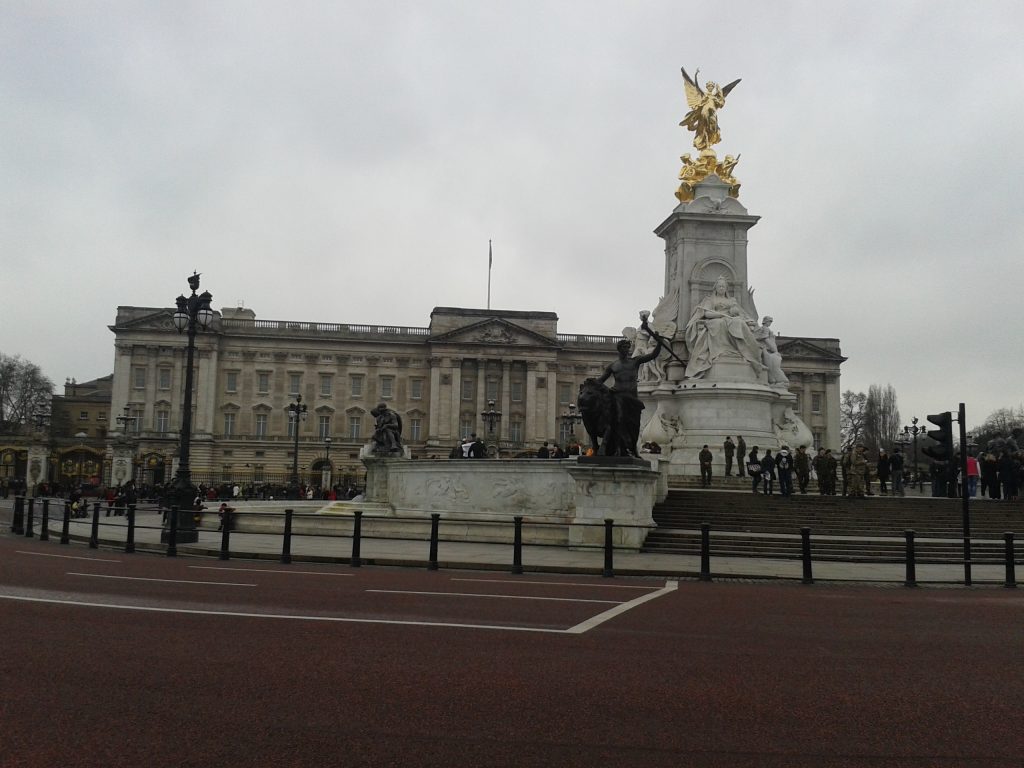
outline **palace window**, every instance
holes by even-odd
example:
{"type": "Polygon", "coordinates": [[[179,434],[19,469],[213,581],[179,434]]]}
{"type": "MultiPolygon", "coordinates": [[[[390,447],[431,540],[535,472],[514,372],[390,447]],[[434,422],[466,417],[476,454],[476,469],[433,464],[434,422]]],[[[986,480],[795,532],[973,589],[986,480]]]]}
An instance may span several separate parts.
{"type": "Polygon", "coordinates": [[[301,393],[301,384],[302,374],[289,374],[289,394],[294,396],[301,393]]]}
{"type": "Polygon", "coordinates": [[[472,418],[473,417],[463,416],[460,422],[460,438],[468,438],[474,432],[474,422],[472,418]]]}
{"type": "Polygon", "coordinates": [[[475,381],[471,379],[463,379],[461,383],[462,390],[461,392],[462,400],[474,400],[475,381]]]}
{"type": "Polygon", "coordinates": [[[169,410],[159,410],[156,412],[155,431],[159,434],[166,434],[169,430],[169,410]]]}
{"type": "Polygon", "coordinates": [[[811,412],[817,414],[821,413],[822,399],[821,394],[817,393],[813,393],[811,397],[811,412]]]}
{"type": "Polygon", "coordinates": [[[486,400],[498,400],[498,393],[499,381],[495,379],[489,379],[486,384],[486,400]]]}
{"type": "Polygon", "coordinates": [[[349,416],[348,423],[349,421],[349,430],[348,434],[350,439],[361,439],[361,416],[349,416]]]}
{"type": "Polygon", "coordinates": [[[517,418],[509,421],[509,437],[510,441],[516,444],[521,444],[523,441],[523,421],[517,418]]]}
{"type": "Polygon", "coordinates": [[[558,386],[559,396],[559,404],[567,405],[572,402],[572,384],[568,382],[560,382],[558,386]]]}
{"type": "Polygon", "coordinates": [[[332,394],[333,384],[333,379],[332,375],[322,374],[320,376],[320,394],[323,396],[329,396],[332,394]]]}
{"type": "Polygon", "coordinates": [[[382,399],[391,399],[394,395],[394,384],[395,380],[394,376],[381,376],[380,381],[380,395],[382,399]]]}
{"type": "Polygon", "coordinates": [[[138,389],[145,389],[146,383],[146,369],[143,367],[135,367],[133,370],[133,388],[138,389]]]}
{"type": "Polygon", "coordinates": [[[171,381],[172,373],[170,368],[163,367],[158,369],[158,386],[160,390],[171,390],[171,381]]]}
{"type": "Polygon", "coordinates": [[[331,415],[320,415],[318,419],[318,435],[319,439],[323,440],[326,438],[331,436],[331,415]]]}
{"type": "Polygon", "coordinates": [[[422,399],[423,389],[423,379],[417,378],[410,379],[410,399],[418,400],[422,399]]]}
{"type": "Polygon", "coordinates": [[[232,371],[226,373],[226,383],[225,390],[232,393],[237,392],[238,376],[238,372],[232,371]]]}
{"type": "Polygon", "coordinates": [[[412,418],[410,421],[410,439],[414,441],[419,441],[421,437],[422,419],[418,418],[412,418]]]}
{"type": "Polygon", "coordinates": [[[233,436],[235,432],[236,418],[236,414],[233,412],[228,412],[224,414],[224,428],[223,433],[225,437],[233,436]]]}
{"type": "Polygon", "coordinates": [[[350,393],[351,397],[361,397],[363,392],[363,381],[364,377],[361,375],[350,375],[350,393]]]}
{"type": "Polygon", "coordinates": [[[268,416],[264,413],[256,413],[254,419],[254,433],[257,438],[265,438],[267,434],[268,416]]]}
{"type": "Polygon", "coordinates": [[[269,394],[270,388],[270,374],[265,372],[261,372],[257,374],[257,392],[260,394],[269,394]]]}
{"type": "Polygon", "coordinates": [[[511,402],[521,402],[523,399],[523,381],[512,380],[510,387],[511,402]]]}

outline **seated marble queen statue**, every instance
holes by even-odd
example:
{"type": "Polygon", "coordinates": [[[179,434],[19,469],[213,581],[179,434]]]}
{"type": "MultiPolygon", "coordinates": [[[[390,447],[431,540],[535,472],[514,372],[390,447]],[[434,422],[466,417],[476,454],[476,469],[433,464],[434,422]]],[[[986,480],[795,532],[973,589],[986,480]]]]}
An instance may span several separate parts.
{"type": "Polygon", "coordinates": [[[727,296],[728,284],[721,276],[715,283],[712,293],[704,298],[696,307],[686,326],[685,335],[689,356],[684,378],[692,379],[703,378],[721,355],[736,355],[748,362],[756,373],[760,374],[764,369],[761,346],[754,335],[755,320],[747,316],[735,298],[727,296]]]}

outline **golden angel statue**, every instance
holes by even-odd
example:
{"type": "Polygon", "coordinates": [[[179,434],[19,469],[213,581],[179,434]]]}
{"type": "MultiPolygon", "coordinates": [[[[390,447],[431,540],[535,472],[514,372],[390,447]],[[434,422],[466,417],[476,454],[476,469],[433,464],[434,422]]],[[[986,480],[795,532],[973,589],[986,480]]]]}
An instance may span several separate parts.
{"type": "Polygon", "coordinates": [[[706,81],[703,90],[696,81],[697,70],[692,79],[682,67],[687,103],[690,108],[680,125],[695,132],[694,147],[700,150],[710,150],[713,145],[721,141],[716,112],[725,105],[725,100],[729,93],[741,81],[738,79],[721,88],[713,81],[706,81]]]}

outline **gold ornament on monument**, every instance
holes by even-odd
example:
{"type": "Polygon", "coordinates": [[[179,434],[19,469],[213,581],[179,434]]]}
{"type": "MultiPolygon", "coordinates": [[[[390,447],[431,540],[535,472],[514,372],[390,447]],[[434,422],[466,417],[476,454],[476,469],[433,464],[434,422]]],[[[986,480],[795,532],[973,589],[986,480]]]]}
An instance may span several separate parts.
{"type": "Polygon", "coordinates": [[[698,83],[699,67],[692,79],[682,67],[687,103],[690,109],[680,124],[695,134],[693,144],[700,152],[695,160],[689,152],[680,158],[683,164],[679,177],[681,183],[675,195],[680,202],[693,201],[695,185],[712,174],[717,175],[729,188],[729,196],[738,197],[740,183],[732,174],[740,156],[726,155],[723,161],[719,161],[712,147],[721,141],[717,112],[724,107],[726,98],[730,92],[741,80],[737,79],[722,88],[712,81],[706,81],[703,89],[698,83]]]}

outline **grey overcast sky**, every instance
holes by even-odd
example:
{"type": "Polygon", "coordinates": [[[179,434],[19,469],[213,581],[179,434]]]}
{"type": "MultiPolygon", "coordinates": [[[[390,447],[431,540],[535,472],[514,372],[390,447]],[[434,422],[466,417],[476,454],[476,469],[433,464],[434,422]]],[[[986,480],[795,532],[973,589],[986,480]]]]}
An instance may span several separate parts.
{"type": "Polygon", "coordinates": [[[749,269],[760,312],[772,314],[780,334],[841,338],[844,390],[892,383],[905,421],[966,402],[971,426],[996,408],[1022,405],[1020,323],[1024,221],[1019,211],[1024,117],[1024,5],[1018,1],[858,0],[851,2],[515,1],[220,2],[7,0],[0,11],[0,246],[3,286],[0,351],[36,361],[56,384],[107,375],[113,368],[112,324],[117,305],[171,306],[195,268],[218,308],[243,303],[263,319],[426,326],[433,306],[485,307],[488,239],[494,239],[493,308],[557,311],[562,333],[617,333],[662,295],[663,242],[651,232],[673,209],[680,154],[691,150],[692,136],[678,125],[686,110],[680,66],[721,83],[743,78],[719,115],[723,138],[717,153],[740,154],[741,201],[762,220],[749,233],[749,269]]]}

